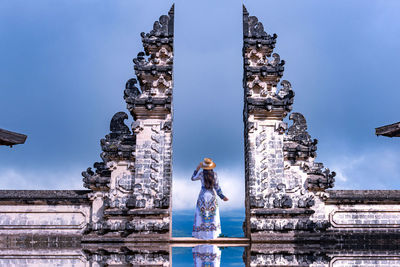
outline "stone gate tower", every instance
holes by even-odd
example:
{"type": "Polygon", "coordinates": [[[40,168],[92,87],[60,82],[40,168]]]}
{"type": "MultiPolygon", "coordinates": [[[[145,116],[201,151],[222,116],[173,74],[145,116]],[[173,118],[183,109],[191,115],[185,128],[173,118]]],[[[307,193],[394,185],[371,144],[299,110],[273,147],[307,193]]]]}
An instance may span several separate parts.
{"type": "Polygon", "coordinates": [[[299,113],[292,113],[288,118],[294,122],[289,128],[283,120],[292,109],[294,93],[289,82],[285,80],[280,82],[284,71],[284,62],[279,55],[272,52],[275,46],[277,35],[270,35],[264,31],[263,25],[255,16],[251,16],[243,6],[243,44],[244,76],[243,80],[244,92],[244,110],[243,114],[245,143],[245,173],[246,211],[245,234],[253,240],[264,239],[263,235],[271,232],[304,231],[327,227],[327,222],[325,218],[309,217],[316,212],[311,208],[319,202],[315,196],[321,194],[325,189],[333,186],[335,174],[327,169],[323,171],[323,164],[314,162],[317,140],[312,140],[307,131],[306,121],[303,115],[299,113]]]}
{"type": "Polygon", "coordinates": [[[159,20],[154,23],[153,29],[148,33],[141,33],[144,51],[139,53],[133,60],[136,77],[127,81],[124,96],[129,111],[133,118],[132,131],[124,124],[124,120],[129,118],[125,112],[117,112],[111,120],[110,129],[111,133],[101,140],[102,153],[101,157],[103,161],[94,164],[95,172],[90,169],[82,173],[85,187],[94,190],[90,195],[93,200],[93,216],[91,224],[87,229],[87,234],[96,238],[134,237],[136,236],[150,240],[153,236],[157,240],[170,238],[171,232],[172,138],[173,43],[174,33],[174,5],[168,14],[161,16],[159,20]]]}

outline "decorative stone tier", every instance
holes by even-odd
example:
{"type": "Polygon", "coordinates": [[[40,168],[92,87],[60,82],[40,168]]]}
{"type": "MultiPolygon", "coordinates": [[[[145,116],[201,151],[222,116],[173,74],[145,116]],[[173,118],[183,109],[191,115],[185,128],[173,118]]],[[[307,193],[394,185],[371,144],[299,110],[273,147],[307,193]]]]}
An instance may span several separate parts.
{"type": "Polygon", "coordinates": [[[172,266],[171,255],[171,247],[166,243],[151,243],[129,244],[115,244],[111,243],[107,244],[82,244],[68,237],[48,238],[47,240],[42,237],[37,236],[22,238],[15,236],[4,239],[0,238],[0,266],[83,266],[81,267],[90,266],[172,266]]]}
{"type": "Polygon", "coordinates": [[[38,204],[50,205],[61,204],[90,204],[90,200],[88,194],[92,191],[88,190],[0,190],[0,202],[2,205],[9,204],[19,204],[23,205],[38,204]]]}
{"type": "Polygon", "coordinates": [[[400,242],[396,241],[392,243],[388,239],[386,234],[386,238],[376,238],[371,242],[365,242],[365,236],[357,236],[361,239],[359,243],[349,242],[345,242],[340,245],[328,243],[315,244],[307,243],[290,243],[286,244],[278,243],[256,243],[245,249],[243,257],[246,266],[311,266],[328,267],[336,266],[340,267],[357,266],[399,266],[400,262],[400,254],[398,250],[400,242]]]}
{"type": "Polygon", "coordinates": [[[328,198],[323,201],[327,204],[382,204],[380,205],[387,204],[400,204],[400,190],[327,190],[328,198]]]}

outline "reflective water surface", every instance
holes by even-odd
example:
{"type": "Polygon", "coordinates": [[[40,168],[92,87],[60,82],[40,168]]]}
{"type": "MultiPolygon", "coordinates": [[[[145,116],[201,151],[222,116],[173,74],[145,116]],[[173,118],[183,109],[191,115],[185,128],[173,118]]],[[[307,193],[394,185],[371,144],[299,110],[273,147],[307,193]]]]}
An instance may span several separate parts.
{"type": "Polygon", "coordinates": [[[244,247],[236,247],[231,244],[218,244],[218,246],[210,244],[181,244],[156,243],[102,244],[96,243],[75,245],[68,242],[32,242],[28,239],[22,239],[12,244],[5,240],[0,240],[0,266],[83,266],[87,267],[106,266],[204,266],[212,267],[225,266],[322,266],[328,267],[371,266],[400,266],[400,251],[398,241],[384,242],[384,240],[368,240],[372,245],[367,247],[362,244],[357,244],[353,246],[349,246],[342,244],[269,244],[263,243],[249,244],[244,247]]]}
{"type": "Polygon", "coordinates": [[[177,266],[181,267],[186,266],[193,266],[197,267],[201,266],[211,266],[215,267],[224,266],[245,266],[243,259],[244,247],[219,247],[215,245],[200,245],[193,247],[172,247],[172,260],[173,266],[177,266]]]}

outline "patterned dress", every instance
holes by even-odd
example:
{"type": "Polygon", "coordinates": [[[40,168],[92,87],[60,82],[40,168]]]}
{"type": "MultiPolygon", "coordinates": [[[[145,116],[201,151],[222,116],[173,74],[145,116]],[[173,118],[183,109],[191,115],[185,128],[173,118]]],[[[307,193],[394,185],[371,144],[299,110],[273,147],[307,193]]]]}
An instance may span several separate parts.
{"type": "Polygon", "coordinates": [[[218,195],[221,199],[225,198],[218,183],[217,173],[214,172],[215,177],[215,181],[213,189],[206,189],[204,185],[203,171],[195,171],[192,177],[192,181],[201,180],[202,184],[202,187],[198,197],[192,233],[192,236],[199,239],[215,239],[221,234],[221,230],[219,210],[216,195],[218,195]]]}
{"type": "Polygon", "coordinates": [[[195,267],[220,267],[221,255],[221,250],[215,245],[198,245],[192,249],[192,253],[195,267]]]}

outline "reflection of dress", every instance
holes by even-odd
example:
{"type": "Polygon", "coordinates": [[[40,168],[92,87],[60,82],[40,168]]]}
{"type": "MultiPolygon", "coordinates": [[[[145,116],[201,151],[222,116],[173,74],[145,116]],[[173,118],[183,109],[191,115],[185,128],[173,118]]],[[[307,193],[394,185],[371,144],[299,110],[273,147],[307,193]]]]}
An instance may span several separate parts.
{"type": "Polygon", "coordinates": [[[218,237],[221,232],[220,218],[218,204],[216,194],[222,199],[225,197],[222,192],[220,188],[218,182],[217,175],[214,171],[215,181],[213,189],[206,189],[204,185],[203,171],[196,172],[196,170],[191,179],[194,181],[197,180],[201,180],[202,186],[197,202],[194,222],[192,234],[193,237],[201,239],[213,239],[218,237]]]}
{"type": "Polygon", "coordinates": [[[220,267],[221,253],[220,249],[217,246],[213,245],[198,245],[192,249],[193,258],[194,264],[195,267],[220,267]]]}

